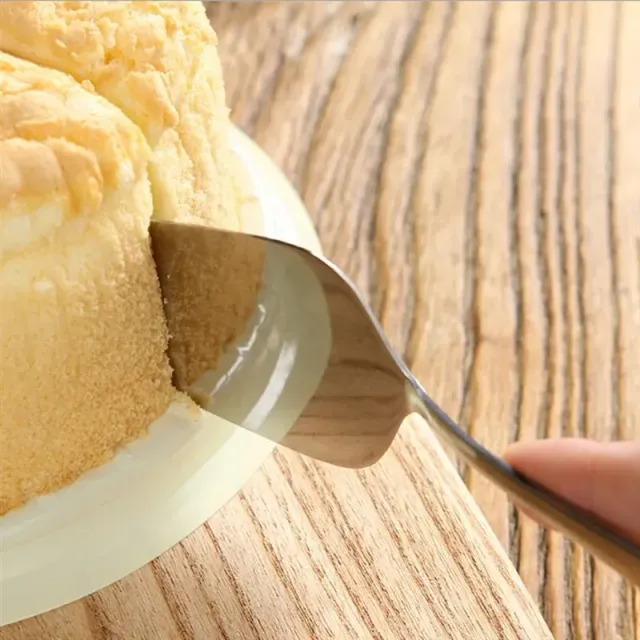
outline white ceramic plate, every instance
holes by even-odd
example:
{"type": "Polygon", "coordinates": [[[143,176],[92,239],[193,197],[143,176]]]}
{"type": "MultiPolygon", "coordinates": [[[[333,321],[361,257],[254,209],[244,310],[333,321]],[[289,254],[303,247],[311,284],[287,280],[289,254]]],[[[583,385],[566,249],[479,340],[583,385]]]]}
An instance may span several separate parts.
{"type": "MultiPolygon", "coordinates": [[[[219,419],[176,404],[151,427],[149,435],[127,447],[106,465],[88,473],[71,486],[49,496],[33,500],[25,506],[0,518],[0,626],[42,613],[88,595],[137,570],[188,535],[221,508],[246,482],[273,449],[272,443],[219,419]]],[[[303,206],[288,182],[266,155],[238,129],[231,132],[232,144],[250,172],[263,214],[263,220],[250,222],[247,230],[256,232],[258,223],[265,235],[296,243],[315,251],[321,250],[313,227],[303,206]]]]}

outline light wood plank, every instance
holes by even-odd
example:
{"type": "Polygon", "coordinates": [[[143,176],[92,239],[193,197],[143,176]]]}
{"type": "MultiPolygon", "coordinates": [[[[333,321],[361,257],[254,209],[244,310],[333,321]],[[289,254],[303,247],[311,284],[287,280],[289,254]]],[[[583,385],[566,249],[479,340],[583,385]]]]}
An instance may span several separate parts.
{"type": "MultiPolygon", "coordinates": [[[[638,3],[487,3],[263,2],[210,4],[209,13],[218,32],[233,118],[267,150],[298,188],[317,225],[329,256],[353,276],[368,296],[395,344],[433,395],[478,438],[499,451],[512,439],[581,434],[599,438],[640,437],[640,115],[637,89],[640,10],[638,3]]],[[[409,420],[383,462],[364,472],[339,471],[279,450],[238,497],[204,527],[142,571],[82,602],[0,631],[2,639],[61,638],[276,639],[295,638],[549,638],[540,610],[556,639],[640,640],[640,594],[578,549],[519,516],[500,493],[465,468],[453,466],[423,422],[409,420]]]]}

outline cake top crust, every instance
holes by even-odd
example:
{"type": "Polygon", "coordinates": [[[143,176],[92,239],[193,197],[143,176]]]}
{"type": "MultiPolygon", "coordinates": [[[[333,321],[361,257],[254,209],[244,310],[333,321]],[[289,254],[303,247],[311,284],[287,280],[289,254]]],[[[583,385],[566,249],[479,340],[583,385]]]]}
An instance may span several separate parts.
{"type": "Polygon", "coordinates": [[[122,112],[96,93],[90,84],[82,85],[66,74],[35,65],[0,51],[0,255],[22,250],[31,242],[75,216],[95,213],[99,210],[108,192],[127,187],[145,174],[151,151],[142,133],[122,112]]]}
{"type": "MultiPolygon", "coordinates": [[[[179,112],[183,102],[189,99],[191,87],[199,72],[202,56],[215,55],[216,37],[201,2],[55,2],[48,1],[19,2],[0,3],[0,49],[45,66],[50,66],[70,74],[80,81],[91,81],[99,93],[121,108],[145,133],[152,145],[167,128],[175,127],[180,120],[179,112]]],[[[211,78],[213,87],[220,87],[219,104],[224,105],[222,73],[219,69],[219,77],[211,78]]]]}

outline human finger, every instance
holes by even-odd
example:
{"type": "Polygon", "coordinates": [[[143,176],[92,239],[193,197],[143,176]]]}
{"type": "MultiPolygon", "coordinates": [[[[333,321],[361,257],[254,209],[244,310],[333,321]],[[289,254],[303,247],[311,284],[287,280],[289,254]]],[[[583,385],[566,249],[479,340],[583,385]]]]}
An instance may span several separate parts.
{"type": "MultiPolygon", "coordinates": [[[[636,543],[640,545],[640,442],[633,441],[608,443],[600,443],[584,439],[570,439],[566,438],[514,443],[505,452],[505,460],[524,475],[562,496],[574,504],[608,522],[612,527],[636,543]]],[[[526,513],[543,524],[548,525],[536,514],[526,513]]]]}

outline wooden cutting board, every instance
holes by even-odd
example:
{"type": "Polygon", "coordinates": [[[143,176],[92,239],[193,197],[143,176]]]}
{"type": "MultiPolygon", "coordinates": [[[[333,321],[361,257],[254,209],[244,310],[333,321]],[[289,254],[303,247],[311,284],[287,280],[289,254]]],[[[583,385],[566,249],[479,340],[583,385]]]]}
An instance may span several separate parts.
{"type": "MultiPolygon", "coordinates": [[[[640,120],[637,65],[640,59],[640,4],[591,3],[243,2],[208,5],[219,36],[233,118],[277,161],[301,193],[317,225],[326,250],[366,291],[393,341],[434,396],[482,441],[499,450],[515,438],[578,433],[602,438],[640,436],[640,120]]],[[[547,534],[516,513],[501,493],[464,468],[457,469],[422,422],[407,421],[389,455],[373,469],[357,473],[333,469],[279,450],[243,492],[209,523],[151,565],[89,599],[0,631],[2,639],[278,639],[539,639],[556,638],[640,639],[640,596],[613,574],[555,535],[547,534]]]]}

